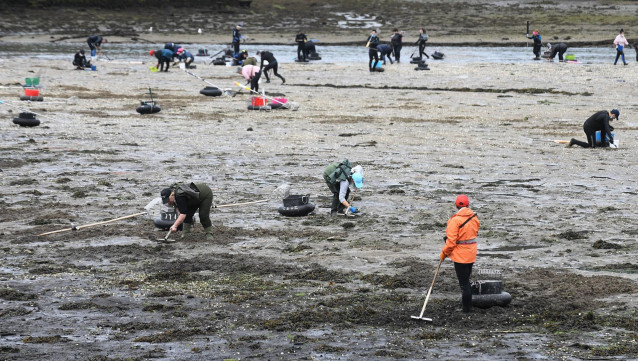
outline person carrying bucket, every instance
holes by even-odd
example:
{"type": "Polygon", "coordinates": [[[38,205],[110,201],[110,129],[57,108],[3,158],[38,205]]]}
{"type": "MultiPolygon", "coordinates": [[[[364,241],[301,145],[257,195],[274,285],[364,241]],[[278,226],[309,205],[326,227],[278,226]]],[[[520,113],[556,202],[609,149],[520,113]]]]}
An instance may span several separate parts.
{"type": "Polygon", "coordinates": [[[273,68],[273,74],[278,77],[282,80],[282,84],[285,84],[285,78],[278,73],[278,63],[276,59],[272,53],[268,51],[257,51],[256,55],[260,56],[261,60],[260,67],[260,72],[263,70],[266,79],[266,83],[270,83],[270,80],[267,71],[273,68]],[[269,65],[264,65],[265,60],[269,65]]]}
{"type": "Polygon", "coordinates": [[[541,35],[540,35],[538,30],[534,30],[531,37],[529,34],[525,34],[528,39],[533,39],[533,52],[535,56],[535,60],[540,60],[540,51],[542,46],[541,35]]]}
{"type": "Polygon", "coordinates": [[[419,52],[419,58],[423,59],[422,58],[423,54],[424,55],[429,59],[429,55],[425,52],[426,41],[427,42],[429,38],[425,29],[421,27],[419,37],[415,44],[419,45],[418,46],[419,52]]]}
{"type": "Polygon", "coordinates": [[[87,39],[87,43],[91,51],[91,56],[94,57],[96,56],[96,49],[98,54],[101,52],[101,46],[103,43],[107,43],[107,39],[103,38],[104,37],[97,35],[93,35],[95,36],[92,36],[87,39]]]}
{"type": "Polygon", "coordinates": [[[619,58],[620,57],[622,57],[622,62],[623,60],[624,65],[629,65],[628,64],[625,59],[624,51],[624,47],[629,45],[629,44],[625,37],[624,33],[624,29],[620,29],[619,35],[615,38],[614,42],[613,42],[616,47],[617,53],[616,52],[616,57],[614,63],[614,65],[616,65],[619,58]]]}
{"type": "Polygon", "coordinates": [[[156,67],[159,71],[163,71],[167,72],[169,68],[172,57],[174,54],[171,50],[167,49],[160,49],[156,50],[152,50],[149,52],[150,56],[154,56],[158,59],[158,63],[156,67]],[[164,64],[166,66],[164,71],[164,64]]]}
{"type": "Polygon", "coordinates": [[[246,65],[242,67],[241,66],[237,68],[237,73],[243,75],[247,82],[250,82],[251,90],[258,92],[259,88],[259,83],[261,72],[258,66],[254,65],[246,65]]]}
{"type": "Polygon", "coordinates": [[[379,39],[377,35],[376,29],[373,29],[370,35],[367,40],[366,48],[369,48],[369,72],[373,72],[377,65],[379,61],[378,52],[377,46],[379,45],[379,39]],[[376,60],[375,61],[373,66],[372,60],[376,60]]]}
{"type": "Polygon", "coordinates": [[[212,223],[210,217],[210,212],[213,202],[213,193],[209,186],[202,183],[192,183],[186,184],[174,185],[173,187],[162,189],[161,194],[162,202],[167,205],[176,207],[178,212],[178,216],[174,223],[169,229],[173,232],[177,232],[179,226],[183,223],[183,235],[190,233],[192,230],[194,214],[199,210],[199,215],[200,221],[205,231],[207,240],[213,240],[213,236],[212,223]]]}
{"type": "Polygon", "coordinates": [[[448,221],[446,230],[445,243],[442,249],[440,256],[441,261],[448,257],[454,262],[454,266],[457,277],[462,293],[462,306],[463,312],[472,312],[472,294],[470,282],[470,278],[473,264],[476,260],[477,252],[477,243],[476,239],[480,228],[480,222],[476,213],[469,208],[469,198],[465,195],[459,195],[456,199],[455,204],[457,211],[448,221]]]}
{"type": "Polygon", "coordinates": [[[333,195],[330,216],[341,215],[346,215],[349,213],[357,213],[358,209],[348,202],[350,191],[349,185],[353,182],[357,189],[363,188],[363,168],[359,165],[353,168],[351,162],[347,159],[339,163],[336,162],[331,164],[324,169],[323,178],[333,195]]]}
{"type": "Polygon", "coordinates": [[[578,145],[585,148],[596,148],[596,132],[599,131],[601,132],[600,140],[603,147],[613,144],[613,136],[611,132],[613,129],[609,122],[619,118],[619,110],[614,109],[609,112],[605,110],[597,112],[587,119],[583,125],[583,129],[587,138],[587,142],[579,141],[573,138],[570,141],[567,145],[567,147],[571,147],[573,145],[578,145]],[[607,143],[606,139],[609,139],[609,143],[607,143]]]}

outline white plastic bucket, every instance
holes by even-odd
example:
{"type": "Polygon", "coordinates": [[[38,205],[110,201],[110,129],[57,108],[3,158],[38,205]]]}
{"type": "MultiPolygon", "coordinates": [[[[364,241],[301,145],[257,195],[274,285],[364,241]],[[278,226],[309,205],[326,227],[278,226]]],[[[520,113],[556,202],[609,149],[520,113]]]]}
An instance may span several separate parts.
{"type": "Polygon", "coordinates": [[[185,63],[179,63],[179,68],[183,70],[187,69],[186,68],[185,63]]]}

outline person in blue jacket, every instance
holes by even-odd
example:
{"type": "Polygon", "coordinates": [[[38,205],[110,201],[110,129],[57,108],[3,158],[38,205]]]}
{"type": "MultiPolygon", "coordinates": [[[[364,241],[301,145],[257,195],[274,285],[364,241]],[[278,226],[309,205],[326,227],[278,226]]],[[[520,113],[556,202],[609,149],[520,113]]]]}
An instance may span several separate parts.
{"type": "Polygon", "coordinates": [[[233,56],[234,58],[238,58],[240,54],[240,41],[243,37],[241,34],[241,25],[236,25],[236,26],[233,30],[232,41],[234,52],[233,56]]]}
{"type": "Polygon", "coordinates": [[[181,61],[183,60],[187,69],[190,67],[194,60],[194,56],[188,51],[180,47],[177,51],[177,59],[181,61]]]}
{"type": "Polygon", "coordinates": [[[383,63],[383,65],[386,65],[386,62],[385,57],[387,56],[391,64],[393,64],[393,60],[391,56],[392,54],[392,47],[389,45],[385,44],[381,44],[377,46],[377,50],[378,50],[381,56],[381,60],[383,63]]]}
{"type": "Polygon", "coordinates": [[[150,53],[151,56],[155,56],[158,60],[158,62],[157,66],[158,70],[167,72],[169,68],[171,60],[174,54],[171,50],[167,49],[159,49],[157,50],[151,50],[150,53]],[[165,69],[164,67],[165,64],[165,69]]]}
{"type": "Polygon", "coordinates": [[[528,39],[533,39],[533,52],[535,55],[535,59],[533,60],[540,60],[540,52],[542,44],[541,37],[538,30],[534,30],[531,37],[529,34],[525,34],[528,39]]]}
{"type": "Polygon", "coordinates": [[[88,44],[91,51],[91,56],[94,57],[96,56],[96,49],[98,53],[99,54],[101,50],[101,46],[103,43],[107,43],[107,39],[103,38],[104,37],[97,35],[96,35],[89,37],[87,40],[87,44],[88,44]]]}

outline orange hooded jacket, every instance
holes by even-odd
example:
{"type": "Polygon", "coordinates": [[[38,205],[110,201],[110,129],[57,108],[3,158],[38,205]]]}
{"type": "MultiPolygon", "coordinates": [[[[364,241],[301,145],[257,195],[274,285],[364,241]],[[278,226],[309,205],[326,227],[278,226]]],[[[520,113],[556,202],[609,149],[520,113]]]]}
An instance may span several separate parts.
{"type": "Polygon", "coordinates": [[[477,249],[476,237],[477,237],[480,225],[479,218],[475,216],[461,228],[459,228],[462,224],[475,214],[470,208],[463,207],[448,220],[446,231],[447,240],[442,250],[443,253],[456,263],[473,263],[476,261],[477,249]]]}

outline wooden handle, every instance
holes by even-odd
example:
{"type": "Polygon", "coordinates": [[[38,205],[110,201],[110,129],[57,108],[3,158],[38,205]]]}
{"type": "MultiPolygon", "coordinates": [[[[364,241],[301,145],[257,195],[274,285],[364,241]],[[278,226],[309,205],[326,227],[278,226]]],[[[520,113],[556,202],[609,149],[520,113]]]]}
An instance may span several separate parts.
{"type": "Polygon", "coordinates": [[[60,230],[43,233],[38,235],[38,236],[42,236],[51,234],[64,232],[74,230],[78,230],[84,228],[86,228],[98,225],[106,224],[114,222],[125,219],[136,217],[148,213],[146,212],[141,212],[129,215],[128,215],[105,221],[93,223],[85,225],[83,225],[73,228],[67,228],[60,230]]]}
{"type": "Polygon", "coordinates": [[[264,199],[262,200],[254,201],[238,203],[228,204],[218,205],[214,207],[216,208],[231,207],[236,206],[247,205],[251,204],[267,202],[269,200],[264,199]]]}

